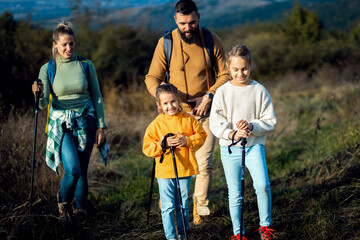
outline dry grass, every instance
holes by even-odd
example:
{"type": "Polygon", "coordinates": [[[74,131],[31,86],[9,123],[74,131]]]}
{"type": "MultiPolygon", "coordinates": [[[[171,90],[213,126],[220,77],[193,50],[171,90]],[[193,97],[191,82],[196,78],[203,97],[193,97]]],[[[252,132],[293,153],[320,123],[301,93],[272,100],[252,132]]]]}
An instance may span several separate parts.
{"type": "MultiPolygon", "coordinates": [[[[338,70],[327,67],[312,77],[299,73],[289,73],[276,79],[276,83],[264,82],[273,99],[278,120],[277,130],[268,136],[266,150],[270,179],[272,186],[274,227],[277,232],[278,239],[355,239],[360,233],[357,229],[360,209],[359,195],[360,145],[360,95],[358,69],[353,67],[338,70]]],[[[111,147],[109,166],[103,167],[95,148],[89,170],[90,198],[95,204],[94,210],[87,218],[69,225],[60,222],[57,217],[55,196],[61,177],[57,177],[44,163],[45,137],[43,133],[45,118],[45,111],[40,112],[39,119],[33,217],[27,217],[33,130],[33,116],[32,109],[22,112],[13,112],[0,122],[0,162],[1,166],[0,181],[1,186],[0,193],[0,239],[163,239],[161,217],[156,204],[158,193],[154,192],[150,226],[145,222],[151,170],[151,159],[145,157],[141,152],[142,137],[146,127],[156,115],[154,99],[143,86],[133,86],[128,89],[104,89],[104,96],[108,141],[111,147]]],[[[226,239],[232,233],[227,200],[227,190],[218,150],[216,149],[214,163],[214,179],[211,202],[212,214],[207,225],[191,228],[190,239],[226,239]]],[[[257,211],[256,198],[252,188],[252,182],[247,172],[246,186],[245,215],[248,240],[259,239],[258,235],[251,232],[257,228],[259,219],[257,211]]]]}

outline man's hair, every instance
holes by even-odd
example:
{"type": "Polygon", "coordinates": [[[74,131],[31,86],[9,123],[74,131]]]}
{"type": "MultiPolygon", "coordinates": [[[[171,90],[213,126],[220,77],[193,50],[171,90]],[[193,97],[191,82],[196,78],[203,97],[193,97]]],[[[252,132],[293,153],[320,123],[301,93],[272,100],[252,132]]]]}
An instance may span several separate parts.
{"type": "Polygon", "coordinates": [[[183,15],[188,15],[195,11],[197,14],[198,12],[198,10],[196,4],[191,0],[179,0],[175,6],[175,14],[178,13],[185,14],[183,15]]]}

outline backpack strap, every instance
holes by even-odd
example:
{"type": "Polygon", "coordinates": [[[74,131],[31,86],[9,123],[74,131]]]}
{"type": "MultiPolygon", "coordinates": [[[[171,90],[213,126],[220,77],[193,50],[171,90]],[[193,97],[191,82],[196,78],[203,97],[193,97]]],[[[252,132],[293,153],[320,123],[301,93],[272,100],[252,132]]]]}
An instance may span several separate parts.
{"type": "Polygon", "coordinates": [[[78,59],[81,64],[82,69],[84,73],[86,76],[88,82],[89,82],[90,76],[89,64],[87,59],[83,57],[79,56],[77,56],[78,59]]]}
{"type": "Polygon", "coordinates": [[[207,28],[203,27],[202,26],[204,40],[205,42],[205,47],[208,53],[211,60],[211,63],[214,68],[214,47],[212,34],[207,28]]]}
{"type": "Polygon", "coordinates": [[[204,40],[205,44],[205,47],[207,51],[211,61],[212,71],[211,69],[212,75],[212,77],[215,78],[215,69],[214,71],[215,63],[214,50],[214,46],[212,34],[207,28],[203,27],[202,26],[204,40]]]}
{"type": "Polygon", "coordinates": [[[168,83],[169,81],[169,69],[171,57],[172,51],[172,36],[171,31],[167,31],[163,37],[164,41],[164,49],[166,61],[166,71],[165,82],[168,83]]]}
{"type": "Polygon", "coordinates": [[[55,77],[56,69],[55,59],[51,59],[48,63],[48,76],[50,83],[51,87],[53,85],[54,77],[55,77]]]}

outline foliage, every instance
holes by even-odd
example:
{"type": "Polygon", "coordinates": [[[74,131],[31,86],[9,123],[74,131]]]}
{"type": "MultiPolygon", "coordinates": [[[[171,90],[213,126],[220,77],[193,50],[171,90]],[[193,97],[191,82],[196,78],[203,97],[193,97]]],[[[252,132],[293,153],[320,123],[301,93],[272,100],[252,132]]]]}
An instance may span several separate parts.
{"type": "Polygon", "coordinates": [[[317,15],[313,12],[308,11],[298,4],[296,4],[294,9],[289,13],[286,16],[285,31],[285,35],[287,39],[291,44],[306,43],[308,42],[313,43],[321,39],[323,27],[321,22],[317,15]]]}
{"type": "Polygon", "coordinates": [[[120,86],[128,87],[131,83],[140,83],[144,78],[148,65],[151,60],[155,41],[155,37],[148,33],[135,30],[126,25],[122,25],[117,27],[114,25],[107,25],[101,32],[99,46],[93,57],[95,66],[96,66],[100,79],[104,79],[107,85],[115,87],[120,86]]]}
{"type": "Polygon", "coordinates": [[[360,47],[360,20],[357,20],[357,21],[353,23],[350,29],[349,38],[350,38],[350,42],[357,46],[359,49],[360,47]]]}
{"type": "Polygon", "coordinates": [[[45,59],[48,59],[51,53],[49,39],[51,39],[50,31],[33,26],[24,21],[16,22],[13,18],[12,14],[6,12],[0,16],[0,67],[1,77],[3,80],[3,85],[0,90],[0,103],[7,113],[10,109],[10,105],[14,105],[17,107],[22,107],[27,105],[33,97],[31,92],[30,87],[33,82],[37,77],[39,67],[43,64],[45,59]]]}

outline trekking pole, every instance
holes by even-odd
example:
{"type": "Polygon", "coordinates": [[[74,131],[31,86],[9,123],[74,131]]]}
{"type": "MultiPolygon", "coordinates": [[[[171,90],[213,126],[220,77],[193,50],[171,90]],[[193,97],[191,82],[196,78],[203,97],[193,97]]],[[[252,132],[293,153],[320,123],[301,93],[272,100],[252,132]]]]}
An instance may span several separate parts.
{"type": "Polygon", "coordinates": [[[245,138],[242,138],[241,144],[242,148],[242,154],[241,173],[241,194],[240,201],[241,206],[240,221],[240,239],[242,240],[244,236],[243,234],[244,216],[244,190],[245,172],[245,146],[247,142],[245,138]]]}
{"type": "Polygon", "coordinates": [[[180,208],[182,217],[182,221],[184,230],[185,239],[187,239],[186,228],[185,223],[185,219],[184,210],[183,206],[181,193],[179,181],[177,169],[175,155],[175,147],[171,146],[170,148],[172,155],[173,162],[175,175],[175,182],[176,188],[178,195],[180,204],[180,208]]]}
{"type": "MultiPolygon", "coordinates": [[[[31,181],[30,192],[29,211],[29,215],[31,215],[32,200],[32,196],[34,177],[34,171],[35,161],[36,143],[37,124],[39,105],[39,101],[40,93],[41,92],[37,91],[35,93],[35,119],[34,128],[33,147],[32,161],[31,174],[31,181]]],[[[39,79],[36,80],[37,85],[42,81],[39,79]]]]}
{"type": "Polygon", "coordinates": [[[153,162],[153,166],[152,173],[151,182],[149,196],[148,206],[147,219],[147,224],[149,223],[150,211],[151,205],[151,201],[152,197],[153,187],[155,175],[155,172],[156,162],[154,158],[153,162]]]}

